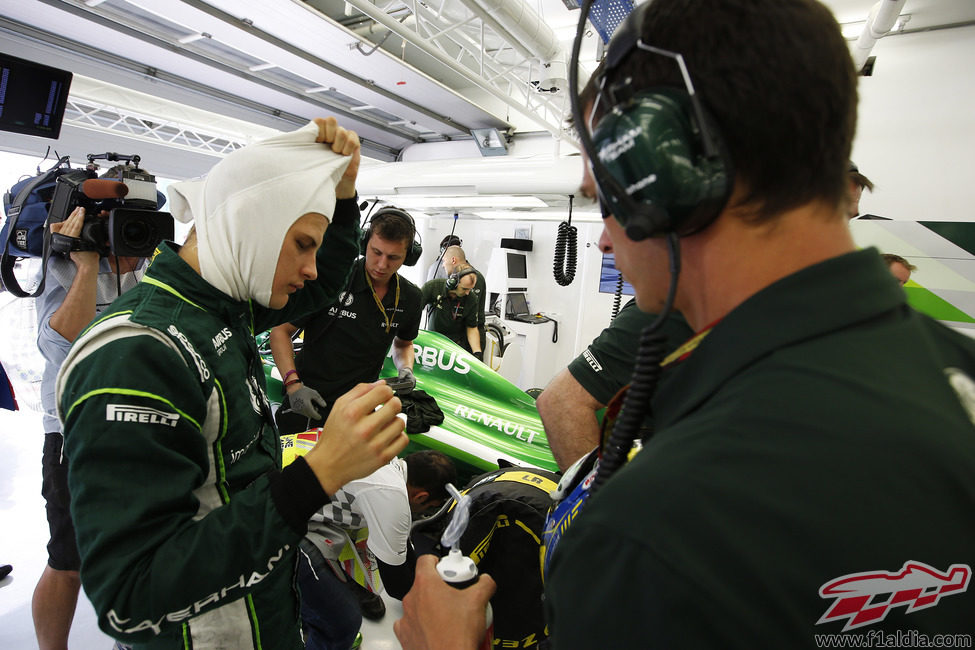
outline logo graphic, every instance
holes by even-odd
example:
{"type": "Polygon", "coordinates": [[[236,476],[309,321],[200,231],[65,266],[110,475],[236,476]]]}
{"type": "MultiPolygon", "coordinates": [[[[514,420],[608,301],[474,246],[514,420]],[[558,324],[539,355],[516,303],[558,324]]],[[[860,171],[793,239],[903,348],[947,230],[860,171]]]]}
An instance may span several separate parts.
{"type": "Polygon", "coordinates": [[[350,306],[353,302],[354,298],[351,292],[346,291],[341,294],[338,300],[342,305],[346,306],[350,306]]]}
{"type": "Polygon", "coordinates": [[[153,424],[161,424],[171,427],[175,427],[179,419],[179,415],[146,407],[131,405],[108,404],[106,408],[106,421],[133,422],[153,424]]]}
{"type": "Polygon", "coordinates": [[[595,372],[601,372],[603,368],[588,347],[583,353],[583,356],[595,372]]]}
{"type": "Polygon", "coordinates": [[[842,632],[882,621],[893,607],[906,606],[906,614],[937,605],[942,597],[966,592],[971,576],[971,566],[962,564],[953,564],[943,573],[921,562],[908,561],[899,572],[874,571],[845,575],[823,584],[818,593],[824,599],[837,599],[816,624],[848,619],[842,632]]]}

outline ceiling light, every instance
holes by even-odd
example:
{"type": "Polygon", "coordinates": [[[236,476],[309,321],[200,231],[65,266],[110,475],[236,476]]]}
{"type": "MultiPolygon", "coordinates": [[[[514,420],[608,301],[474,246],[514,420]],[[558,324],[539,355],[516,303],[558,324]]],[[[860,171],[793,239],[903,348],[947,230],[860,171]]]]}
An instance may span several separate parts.
{"type": "Polygon", "coordinates": [[[188,44],[204,38],[209,38],[212,36],[204,32],[202,33],[198,33],[187,35],[177,40],[181,44],[188,44]]]}
{"type": "Polygon", "coordinates": [[[471,133],[477,145],[482,156],[502,156],[507,154],[507,144],[506,140],[496,128],[485,128],[481,129],[472,129],[471,133]]]}
{"type": "Polygon", "coordinates": [[[548,208],[547,204],[539,198],[532,196],[489,195],[473,196],[422,196],[399,195],[391,197],[394,203],[417,208],[439,208],[446,209],[469,208],[548,208]]]}

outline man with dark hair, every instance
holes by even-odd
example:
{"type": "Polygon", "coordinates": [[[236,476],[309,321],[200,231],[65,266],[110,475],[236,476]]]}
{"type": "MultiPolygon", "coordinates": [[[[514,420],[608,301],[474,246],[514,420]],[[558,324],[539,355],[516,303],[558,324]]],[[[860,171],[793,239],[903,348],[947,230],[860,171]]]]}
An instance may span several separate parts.
{"type": "Polygon", "coordinates": [[[890,271],[902,287],[910,280],[911,273],[918,268],[902,256],[890,253],[885,253],[881,256],[887,264],[890,271]]]}
{"type": "Polygon", "coordinates": [[[408,383],[413,377],[414,354],[413,341],[417,335],[421,313],[419,288],[398,273],[407,258],[415,236],[413,219],[400,210],[383,208],[377,212],[363,236],[364,254],[355,264],[346,290],[340,294],[337,302],[293,323],[285,323],[271,329],[270,346],[275,363],[283,381],[286,394],[275,418],[281,433],[288,434],[322,426],[336,399],[358,383],[374,381],[378,376],[386,356],[392,345],[392,358],[399,372],[398,379],[408,383]],[[299,328],[305,329],[302,349],[295,355],[293,336],[299,328]]]}
{"type": "MultiPolygon", "coordinates": [[[[656,431],[615,475],[605,453],[587,502],[580,501],[545,573],[546,614],[554,648],[815,648],[834,633],[865,626],[880,637],[975,632],[975,594],[966,593],[975,561],[971,507],[975,493],[975,342],[910,309],[875,249],[857,250],[846,220],[847,169],[856,116],[856,75],[845,40],[829,10],[814,0],[650,0],[625,21],[609,45],[589,156],[605,211],[601,249],[614,252],[618,266],[635,287],[639,308],[655,312],[673,305],[699,334],[664,362],[673,372],[655,393],[640,372],[660,365],[649,347],[637,352],[637,377],[622,412],[651,405],[656,431]],[[692,105],[691,83],[703,110],[692,105]]],[[[483,607],[494,586],[487,577],[458,594],[438,581],[432,559],[422,558],[396,630],[404,648],[473,648],[484,631],[483,607]]],[[[589,175],[582,191],[595,197],[596,185],[589,175]]]]}
{"type": "MultiPolygon", "coordinates": [[[[859,216],[859,203],[862,193],[865,188],[872,193],[874,186],[872,181],[859,171],[858,167],[854,162],[850,161],[849,166],[849,190],[850,194],[847,214],[850,219],[855,218],[859,216]]],[[[879,218],[870,216],[870,218],[879,218]]]]}
{"type": "Polygon", "coordinates": [[[362,616],[376,621],[386,613],[381,596],[361,585],[341,566],[340,556],[347,543],[355,545],[363,529],[368,529],[364,549],[359,550],[367,556],[361,566],[361,579],[371,585],[372,575],[368,568],[378,566],[384,589],[394,598],[401,599],[412,585],[416,557],[410,538],[412,519],[440,507],[448,497],[446,483],[456,483],[456,469],[449,457],[439,451],[423,450],[394,460],[367,477],[349,482],[332,497],[332,501],[312,517],[299,557],[298,580],[302,596],[302,617],[306,633],[306,648],[315,649],[350,647],[361,625],[362,616]]]}

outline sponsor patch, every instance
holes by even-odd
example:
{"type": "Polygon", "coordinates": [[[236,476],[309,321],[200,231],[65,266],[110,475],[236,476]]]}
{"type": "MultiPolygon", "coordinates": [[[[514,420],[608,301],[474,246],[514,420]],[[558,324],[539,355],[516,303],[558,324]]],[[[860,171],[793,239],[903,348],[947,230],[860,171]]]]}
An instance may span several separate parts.
{"type": "Polygon", "coordinates": [[[603,368],[601,365],[589,349],[588,348],[583,352],[583,356],[595,372],[601,372],[603,368]]]}
{"type": "Polygon", "coordinates": [[[133,422],[149,424],[159,424],[175,428],[180,415],[147,407],[133,405],[109,404],[106,408],[106,420],[117,422],[133,422]]]}
{"type": "Polygon", "coordinates": [[[971,566],[962,564],[953,564],[943,573],[930,566],[918,561],[908,561],[898,572],[872,571],[844,575],[823,584],[818,591],[822,599],[836,599],[816,624],[846,620],[843,632],[883,621],[893,608],[903,606],[907,614],[938,605],[943,596],[957,595],[966,591],[971,577],[971,566]]]}

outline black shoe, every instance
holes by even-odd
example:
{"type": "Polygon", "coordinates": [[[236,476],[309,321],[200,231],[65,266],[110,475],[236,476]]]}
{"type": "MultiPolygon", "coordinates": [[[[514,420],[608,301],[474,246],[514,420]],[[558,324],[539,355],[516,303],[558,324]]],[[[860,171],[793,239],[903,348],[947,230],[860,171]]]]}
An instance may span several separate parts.
{"type": "Polygon", "coordinates": [[[355,595],[360,607],[363,617],[373,621],[378,621],[384,617],[386,610],[385,604],[380,595],[370,591],[353,580],[351,580],[347,583],[355,595]]]}
{"type": "Polygon", "coordinates": [[[12,565],[2,565],[0,568],[0,580],[1,580],[11,573],[12,569],[12,565]]]}

